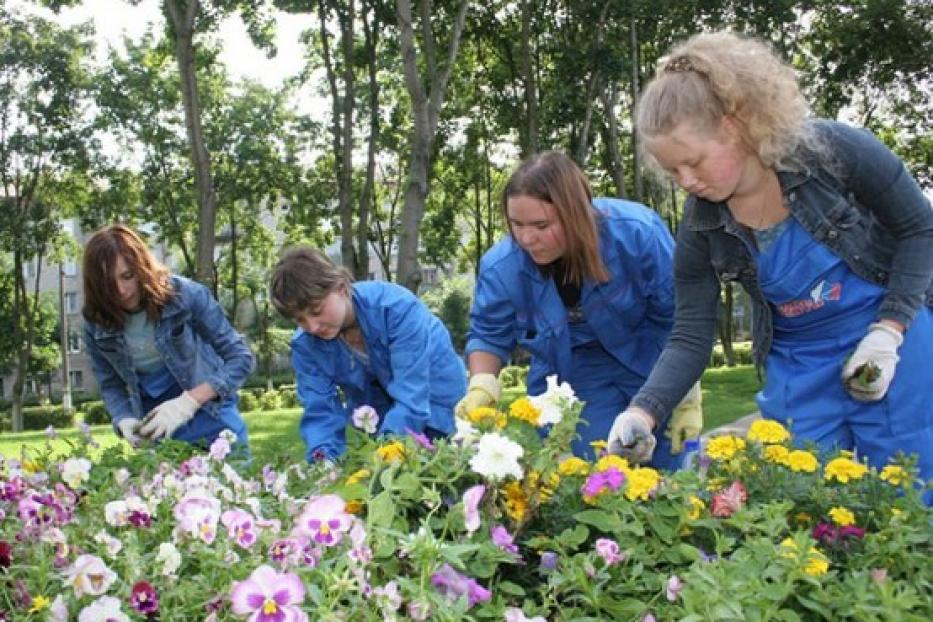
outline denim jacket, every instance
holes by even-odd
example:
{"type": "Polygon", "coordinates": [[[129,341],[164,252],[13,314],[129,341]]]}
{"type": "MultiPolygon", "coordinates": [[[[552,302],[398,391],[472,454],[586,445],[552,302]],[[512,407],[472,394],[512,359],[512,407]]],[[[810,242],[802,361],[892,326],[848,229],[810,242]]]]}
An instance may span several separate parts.
{"type": "MultiPolygon", "coordinates": [[[[893,319],[908,326],[922,305],[933,305],[933,208],[900,160],[868,131],[829,121],[815,121],[832,157],[832,172],[812,160],[812,166],[800,172],[778,171],[778,175],[785,201],[793,217],[817,240],[831,248],[859,277],[887,288],[877,314],[878,319],[893,319]]],[[[753,349],[755,364],[762,367],[772,344],[772,312],[760,289],[755,261],[749,250],[754,244],[752,233],[735,221],[725,203],[714,204],[691,195],[685,203],[683,224],[678,232],[675,261],[676,306],[675,323],[672,335],[650,377],[631,403],[647,410],[662,422],[706,367],[714,341],[721,282],[739,282],[749,294],[753,305],[753,349]]]]}
{"type": "MultiPolygon", "coordinates": [[[[186,391],[206,381],[219,396],[201,407],[214,418],[221,403],[234,395],[254,368],[254,358],[243,338],[228,322],[220,306],[204,285],[179,276],[171,276],[174,294],[163,310],[155,328],[155,344],[164,364],[180,386],[186,391]]],[[[137,377],[122,330],[113,330],[88,322],[85,326],[85,338],[94,373],[99,384],[102,398],[114,424],[127,416],[140,419],[144,416],[137,377]]]]}

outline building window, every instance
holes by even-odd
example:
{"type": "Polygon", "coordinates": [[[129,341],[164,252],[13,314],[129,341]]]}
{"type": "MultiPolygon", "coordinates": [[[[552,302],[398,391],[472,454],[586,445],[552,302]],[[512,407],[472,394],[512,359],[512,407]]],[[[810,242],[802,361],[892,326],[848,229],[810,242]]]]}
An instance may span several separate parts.
{"type": "Polygon", "coordinates": [[[68,335],[68,352],[73,353],[79,353],[81,350],[81,341],[79,332],[76,330],[70,329],[68,335]]]}
{"type": "Polygon", "coordinates": [[[74,391],[84,391],[83,374],[83,370],[71,370],[69,373],[71,388],[74,391]]]}
{"type": "Polygon", "coordinates": [[[24,384],[24,393],[27,395],[39,395],[39,384],[34,378],[30,377],[25,379],[24,384]]]}
{"type": "Polygon", "coordinates": [[[64,276],[73,277],[77,275],[77,263],[72,260],[66,260],[63,265],[63,272],[64,276]]]}
{"type": "Polygon", "coordinates": [[[78,313],[78,296],[77,292],[66,292],[64,295],[64,300],[65,312],[68,314],[74,314],[78,313]]]}

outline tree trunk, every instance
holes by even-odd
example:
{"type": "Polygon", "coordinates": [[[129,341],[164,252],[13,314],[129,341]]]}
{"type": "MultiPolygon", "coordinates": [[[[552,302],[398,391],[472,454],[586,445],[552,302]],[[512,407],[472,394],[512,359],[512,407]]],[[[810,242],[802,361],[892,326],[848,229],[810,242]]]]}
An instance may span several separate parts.
{"type": "Polygon", "coordinates": [[[33,344],[35,336],[35,327],[39,309],[39,288],[44,250],[42,249],[35,255],[35,265],[36,269],[31,307],[26,292],[26,285],[22,270],[23,264],[22,258],[14,258],[14,266],[17,270],[14,279],[14,317],[23,319],[15,323],[17,331],[26,330],[16,342],[21,345],[16,360],[13,381],[12,410],[11,417],[11,431],[16,432],[22,431],[24,426],[23,405],[25,381],[28,374],[33,344]]]}
{"type": "Polygon", "coordinates": [[[615,195],[620,198],[626,198],[624,168],[624,164],[620,148],[620,140],[616,110],[619,99],[619,93],[618,82],[611,81],[601,93],[601,97],[606,117],[607,134],[606,139],[610,172],[615,188],[615,195]]]}
{"type": "Polygon", "coordinates": [[[632,67],[631,91],[632,107],[632,135],[631,140],[632,144],[634,187],[634,200],[643,201],[644,192],[639,153],[639,144],[636,123],[636,112],[640,94],[639,73],[640,58],[636,19],[633,17],[631,21],[630,30],[631,59],[632,67]]]}
{"type": "Polygon", "coordinates": [[[432,0],[419,0],[422,37],[422,56],[426,79],[424,84],[419,74],[419,57],[415,47],[412,13],[410,0],[396,0],[397,18],[400,30],[400,43],[406,88],[412,101],[413,129],[410,139],[410,154],[399,240],[399,252],[396,273],[397,282],[417,293],[421,280],[421,273],[418,260],[420,233],[419,229],[429,188],[429,178],[434,140],[440,111],[443,104],[448,81],[454,66],[466,17],[467,0],[459,0],[455,19],[451,29],[446,61],[442,69],[438,67],[434,49],[435,43],[431,24],[432,0]]]}
{"type": "Polygon", "coordinates": [[[199,5],[199,0],[165,0],[165,6],[172,23],[175,40],[175,52],[180,74],[186,125],[198,192],[199,215],[198,220],[196,278],[216,292],[214,265],[215,229],[217,200],[213,185],[210,156],[206,148],[203,134],[196,71],[194,63],[193,28],[199,5]]]}
{"type": "MultiPolygon", "coordinates": [[[[235,320],[237,316],[239,299],[238,292],[238,280],[239,276],[238,263],[238,238],[236,208],[236,202],[231,202],[231,214],[230,218],[231,224],[231,268],[232,290],[232,310],[229,316],[235,320]]],[[[248,205],[253,204],[249,201],[248,205]]]]}
{"type": "Polygon", "coordinates": [[[360,197],[357,230],[357,268],[355,276],[359,281],[369,277],[369,217],[375,182],[376,149],[380,134],[378,64],[379,20],[376,10],[372,10],[372,22],[368,22],[366,12],[362,12],[363,28],[367,53],[367,65],[369,81],[370,129],[368,140],[366,174],[363,188],[360,197]]]}
{"type": "Polygon", "coordinates": [[[524,86],[524,96],[526,120],[523,139],[520,147],[522,160],[538,151],[538,115],[537,84],[531,43],[532,31],[531,24],[534,13],[531,6],[531,0],[521,0],[521,62],[524,86]]]}

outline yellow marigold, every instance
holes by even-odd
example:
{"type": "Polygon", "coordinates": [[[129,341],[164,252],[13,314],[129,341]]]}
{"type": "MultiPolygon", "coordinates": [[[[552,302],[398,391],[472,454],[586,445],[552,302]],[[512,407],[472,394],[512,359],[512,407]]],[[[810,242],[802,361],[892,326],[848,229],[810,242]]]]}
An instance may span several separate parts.
{"type": "Polygon", "coordinates": [[[627,475],[631,472],[632,469],[628,461],[623,457],[615,455],[607,455],[600,458],[595,464],[594,471],[599,472],[603,472],[608,470],[613,467],[627,475]]]}
{"type": "Polygon", "coordinates": [[[658,471],[649,467],[641,467],[630,470],[627,474],[628,477],[625,492],[625,496],[630,500],[640,499],[644,501],[647,501],[651,492],[660,484],[662,478],[658,471]]]}
{"type": "Polygon", "coordinates": [[[552,473],[549,478],[549,482],[545,484],[539,483],[540,475],[537,471],[529,471],[526,477],[528,490],[538,490],[538,496],[541,501],[545,501],[551,498],[560,482],[560,476],[556,473],[552,473]]]}
{"type": "Polygon", "coordinates": [[[693,495],[691,495],[689,500],[691,507],[688,517],[692,520],[696,520],[701,517],[702,513],[706,506],[704,502],[699,498],[693,495]]]}
{"type": "Polygon", "coordinates": [[[367,469],[359,469],[348,477],[346,483],[348,486],[353,485],[369,477],[372,473],[367,469]]]}
{"type": "Polygon", "coordinates": [[[21,460],[21,468],[27,473],[33,474],[42,471],[42,466],[38,461],[25,458],[21,460]]]}
{"type": "Polygon", "coordinates": [[[346,502],[345,507],[345,512],[352,514],[358,514],[362,511],[363,506],[362,502],[358,500],[351,500],[346,502]]]}
{"type": "Polygon", "coordinates": [[[488,407],[480,407],[472,410],[467,414],[468,421],[476,425],[481,425],[486,422],[488,422],[500,429],[505,427],[507,420],[506,415],[494,408],[488,407]]]}
{"type": "Polygon", "coordinates": [[[790,434],[783,425],[776,421],[763,419],[758,419],[750,427],[747,434],[747,439],[767,444],[773,444],[785,442],[790,439],[790,434]]]}
{"type": "Polygon", "coordinates": [[[523,397],[516,400],[510,405],[509,414],[513,418],[525,421],[536,426],[539,424],[540,414],[540,410],[533,405],[527,397],[523,397]]]}
{"type": "Polygon", "coordinates": [[[767,461],[777,464],[786,465],[790,452],[788,448],[782,445],[776,444],[771,445],[766,445],[763,449],[763,458],[767,461]]]}
{"type": "Polygon", "coordinates": [[[513,521],[520,522],[524,519],[528,509],[528,501],[520,482],[512,481],[507,484],[502,488],[505,498],[506,512],[513,521]]]}
{"type": "Polygon", "coordinates": [[[829,515],[833,522],[840,526],[855,525],[855,516],[853,512],[843,507],[834,507],[829,511],[829,515]]]}
{"type": "Polygon", "coordinates": [[[608,443],[604,440],[596,440],[589,443],[593,450],[596,455],[600,455],[608,448],[608,443]]]}
{"type": "Polygon", "coordinates": [[[850,480],[855,481],[860,479],[868,472],[868,468],[864,465],[854,461],[847,457],[839,457],[830,461],[825,467],[824,478],[827,480],[836,480],[842,483],[848,483],[850,480]]]}
{"type": "Polygon", "coordinates": [[[881,480],[885,481],[894,486],[902,486],[910,481],[909,473],[901,466],[897,465],[886,465],[879,476],[881,480]]]}
{"type": "Polygon", "coordinates": [[[725,435],[711,438],[706,447],[706,453],[712,458],[720,460],[725,460],[733,458],[739,452],[743,451],[746,446],[745,440],[733,435],[725,435]]]}
{"type": "Polygon", "coordinates": [[[782,555],[784,557],[806,563],[803,570],[807,575],[814,576],[820,576],[827,573],[829,565],[827,558],[815,547],[811,546],[805,555],[805,559],[801,559],[796,544],[793,539],[788,537],[780,545],[783,550],[782,555]]]}
{"type": "Polygon", "coordinates": [[[563,460],[559,465],[558,470],[561,476],[588,475],[590,466],[588,462],[580,458],[574,456],[563,460]]]}
{"type": "Polygon", "coordinates": [[[794,450],[789,453],[785,464],[792,470],[798,472],[815,472],[819,465],[817,458],[813,453],[803,450],[794,450]]]}
{"type": "Polygon", "coordinates": [[[380,447],[376,450],[377,454],[382,460],[385,463],[390,463],[396,461],[403,461],[405,457],[405,449],[403,444],[397,440],[380,447]]]}

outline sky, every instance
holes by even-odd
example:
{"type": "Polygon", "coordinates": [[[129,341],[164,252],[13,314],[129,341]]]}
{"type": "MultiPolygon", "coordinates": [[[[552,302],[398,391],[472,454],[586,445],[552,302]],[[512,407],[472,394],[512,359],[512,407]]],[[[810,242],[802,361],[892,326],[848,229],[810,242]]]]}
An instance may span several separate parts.
{"type": "MultiPolygon", "coordinates": [[[[285,79],[300,72],[303,65],[303,48],[299,41],[301,31],[313,26],[315,22],[309,15],[291,15],[276,11],[276,36],[277,56],[270,59],[252,45],[241,19],[235,15],[226,19],[221,25],[218,33],[223,49],[220,57],[234,80],[244,77],[252,78],[271,88],[281,85],[285,79]]],[[[62,10],[58,16],[46,9],[40,9],[26,0],[5,0],[8,8],[38,13],[68,27],[89,20],[93,22],[96,30],[97,56],[99,60],[106,58],[107,46],[122,48],[122,39],[125,35],[135,40],[153,28],[161,29],[163,20],[159,0],[144,0],[135,6],[124,0],[86,0],[79,6],[62,10]]]]}

